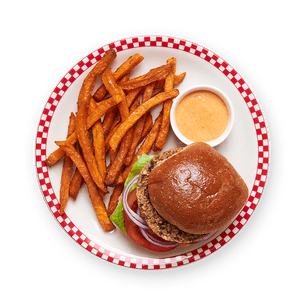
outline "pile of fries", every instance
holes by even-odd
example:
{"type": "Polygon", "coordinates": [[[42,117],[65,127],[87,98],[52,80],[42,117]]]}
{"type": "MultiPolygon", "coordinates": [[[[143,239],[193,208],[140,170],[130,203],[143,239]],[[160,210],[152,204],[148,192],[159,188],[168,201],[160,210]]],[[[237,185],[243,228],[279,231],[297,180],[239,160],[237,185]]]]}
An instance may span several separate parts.
{"type": "Polygon", "coordinates": [[[63,213],[70,196],[75,201],[80,188],[85,182],[91,201],[99,221],[105,231],[112,231],[115,227],[109,218],[115,209],[126,179],[133,165],[142,154],[147,154],[152,150],[156,152],[162,150],[169,132],[170,118],[170,112],[172,101],[180,92],[173,87],[182,82],[186,73],[175,75],[176,67],[176,58],[170,58],[164,65],[157,67],[138,77],[131,78],[131,71],[143,61],[144,57],[138,54],[131,56],[113,72],[110,65],[117,56],[116,51],[111,49],[105,53],[101,59],[86,76],[83,82],[78,97],[76,114],[70,114],[67,136],[64,141],[56,141],[58,148],[46,158],[46,164],[50,167],[63,158],[63,166],[60,187],[60,213],[63,213]],[[163,104],[162,109],[154,122],[150,110],[159,104],[163,104]],[[109,187],[113,187],[111,197],[106,207],[104,197],[109,191],[109,187]],[[102,84],[96,89],[95,85],[99,76],[102,80],[102,84]]]}

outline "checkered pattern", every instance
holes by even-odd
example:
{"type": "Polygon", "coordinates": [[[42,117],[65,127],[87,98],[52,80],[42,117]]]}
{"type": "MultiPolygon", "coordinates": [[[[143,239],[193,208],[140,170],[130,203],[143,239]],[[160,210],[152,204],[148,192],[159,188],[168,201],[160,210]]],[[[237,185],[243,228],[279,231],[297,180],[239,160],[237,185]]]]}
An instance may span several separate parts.
{"type": "Polygon", "coordinates": [[[269,163],[269,141],[266,123],[261,109],[254,95],[249,86],[239,74],[224,60],[220,57],[204,47],[182,39],[160,36],[139,36],[120,40],[106,45],[90,54],[75,65],[61,80],[53,91],[46,104],[40,119],[37,131],[36,140],[36,163],[37,175],[44,198],[55,218],[71,237],[83,247],[93,254],[105,260],[125,267],[143,269],[160,269],[177,267],[191,263],[206,257],[220,248],[232,239],[242,228],[246,223],[254,211],[261,197],[265,184],[267,176],[269,163]],[[211,64],[225,75],[238,90],[249,110],[255,127],[258,145],[258,161],[256,175],[253,188],[252,187],[248,201],[234,221],[228,228],[217,237],[213,239],[205,245],[195,250],[180,256],[170,257],[163,259],[136,258],[125,255],[115,253],[93,242],[79,230],[65,214],[60,215],[59,210],[59,203],[53,189],[49,178],[48,169],[45,163],[46,153],[47,137],[52,118],[58,104],[65,93],[73,83],[81,74],[98,61],[107,50],[113,48],[118,52],[134,48],[142,48],[144,47],[157,47],[177,49],[194,55],[211,64]]]}

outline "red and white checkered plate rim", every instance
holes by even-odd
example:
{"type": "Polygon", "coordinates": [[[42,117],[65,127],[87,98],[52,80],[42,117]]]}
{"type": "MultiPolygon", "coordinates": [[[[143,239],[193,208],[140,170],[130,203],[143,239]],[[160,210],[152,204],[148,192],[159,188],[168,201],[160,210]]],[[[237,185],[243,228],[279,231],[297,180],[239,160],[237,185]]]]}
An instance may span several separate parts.
{"type": "Polygon", "coordinates": [[[74,66],[60,81],[51,94],[44,108],[38,124],[35,147],[35,157],[38,180],[45,200],[51,212],[62,227],[74,240],[91,253],[105,260],[125,267],[141,269],[157,269],[172,268],[192,263],[209,255],[225,245],[241,230],[253,213],[259,202],[264,189],[269,167],[269,137],[265,120],[262,110],[255,96],[249,86],[235,69],[219,56],[206,48],[195,43],[183,39],[164,36],[148,35],[124,39],[105,45],[88,55],[74,66]],[[95,243],[76,227],[66,214],[60,215],[59,210],[59,201],[56,196],[49,178],[48,168],[45,163],[47,147],[47,138],[53,115],[62,97],[77,78],[85,71],[101,59],[105,52],[113,48],[119,53],[125,50],[134,49],[139,47],[158,47],[174,49],[192,54],[211,64],[226,76],[237,89],[244,100],[251,114],[256,133],[258,149],[258,159],[255,180],[246,204],[230,226],[214,239],[199,248],[182,255],[158,259],[152,258],[140,258],[116,253],[95,243]]]}

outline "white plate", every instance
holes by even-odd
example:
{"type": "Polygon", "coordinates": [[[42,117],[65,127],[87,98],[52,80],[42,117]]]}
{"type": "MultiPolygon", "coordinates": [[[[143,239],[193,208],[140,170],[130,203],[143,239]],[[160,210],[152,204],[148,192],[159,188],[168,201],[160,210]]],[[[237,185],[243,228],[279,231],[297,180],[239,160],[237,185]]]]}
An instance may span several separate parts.
{"type": "MultiPolygon", "coordinates": [[[[152,36],[148,35],[123,39],[103,46],[78,62],[60,81],[54,89],[46,103],[37,128],[35,152],[37,175],[41,190],[48,207],[56,220],[71,238],[91,253],[107,261],[130,268],[149,269],[157,269],[177,267],[197,261],[213,253],[227,243],[241,230],[253,213],[262,195],[267,177],[270,159],[269,150],[269,137],[264,115],[258,102],[249,85],[236,70],[221,57],[205,47],[183,39],[164,36],[152,36]],[[178,248],[166,253],[155,253],[140,247],[135,244],[118,229],[109,233],[104,232],[97,219],[85,187],[82,188],[76,201],[69,200],[65,213],[61,216],[59,212],[59,189],[61,173],[61,162],[48,169],[45,163],[46,157],[57,148],[54,141],[65,139],[69,114],[76,111],[76,103],[82,81],[90,69],[102,56],[109,48],[114,48],[118,54],[112,66],[113,70],[131,55],[135,53],[141,54],[146,59],[133,71],[135,76],[146,72],[151,68],[164,64],[169,57],[177,57],[177,74],[187,71],[187,75],[183,82],[177,87],[181,92],[188,87],[200,84],[211,85],[217,87],[227,94],[233,103],[235,111],[235,121],[233,129],[227,139],[215,148],[230,161],[246,182],[250,194],[247,202],[239,214],[228,227],[219,232],[214,238],[204,243],[178,248]]],[[[166,144],[163,150],[182,145],[171,131],[166,144]]],[[[159,108],[155,108],[153,113],[158,113],[159,108]]]]}

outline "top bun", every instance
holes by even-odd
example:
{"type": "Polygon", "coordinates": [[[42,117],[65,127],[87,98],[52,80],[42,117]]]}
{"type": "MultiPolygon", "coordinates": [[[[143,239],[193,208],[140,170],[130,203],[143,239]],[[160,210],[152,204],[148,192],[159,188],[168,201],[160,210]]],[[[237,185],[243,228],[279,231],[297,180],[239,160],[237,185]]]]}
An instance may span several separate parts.
{"type": "Polygon", "coordinates": [[[166,220],[180,229],[191,234],[206,234],[217,230],[227,225],[238,213],[247,201],[248,195],[248,189],[244,181],[227,159],[206,143],[193,143],[155,167],[149,175],[148,182],[148,186],[151,203],[159,214],[166,220]]]}

